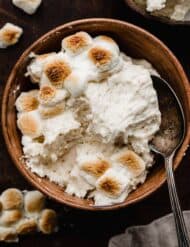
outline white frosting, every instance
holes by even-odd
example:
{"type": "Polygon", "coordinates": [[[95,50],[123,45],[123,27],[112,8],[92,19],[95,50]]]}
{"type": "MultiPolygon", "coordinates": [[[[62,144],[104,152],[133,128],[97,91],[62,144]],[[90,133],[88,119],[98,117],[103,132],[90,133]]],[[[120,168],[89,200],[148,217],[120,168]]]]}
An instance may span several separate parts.
{"type": "MultiPolygon", "coordinates": [[[[38,113],[41,123],[41,133],[42,137],[35,139],[31,136],[23,135],[22,140],[23,149],[26,159],[26,164],[30,169],[41,177],[47,177],[52,181],[64,187],[67,193],[83,198],[87,196],[94,199],[95,206],[106,205],[122,202],[133,189],[140,183],[144,182],[147,174],[147,170],[153,163],[153,158],[149,150],[148,142],[159,128],[160,124],[160,112],[158,108],[158,103],[157,96],[152,84],[151,74],[158,74],[147,61],[141,60],[133,59],[120,52],[117,44],[113,41],[102,36],[98,36],[93,42],[78,51],[74,54],[66,47],[66,43],[62,43],[64,50],[47,58],[43,63],[35,63],[36,70],[28,69],[28,75],[36,75],[40,78],[39,87],[51,84],[43,71],[47,63],[52,62],[57,59],[67,61],[71,69],[71,73],[64,81],[62,89],[56,89],[56,93],[46,101],[39,99],[39,108],[35,111],[40,112],[44,107],[56,109],[62,101],[64,104],[64,109],[55,115],[45,118],[38,113]],[[141,157],[141,169],[137,176],[118,161],[118,157],[128,149],[132,150],[141,157]],[[113,54],[113,61],[106,61],[106,65],[102,67],[93,63],[89,55],[89,50],[97,46],[113,54]],[[113,195],[101,189],[101,182],[109,178],[114,180],[119,185],[117,193],[113,195]],[[96,171],[85,170],[83,164],[98,164],[96,171]],[[116,145],[119,141],[125,148],[116,145]]],[[[16,106],[19,112],[20,107],[16,106]]]]}

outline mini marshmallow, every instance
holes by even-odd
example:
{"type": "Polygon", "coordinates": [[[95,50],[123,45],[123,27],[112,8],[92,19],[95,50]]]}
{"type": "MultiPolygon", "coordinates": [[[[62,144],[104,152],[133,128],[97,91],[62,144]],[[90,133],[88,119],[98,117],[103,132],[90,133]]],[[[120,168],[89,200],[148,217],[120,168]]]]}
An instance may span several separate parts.
{"type": "Polygon", "coordinates": [[[64,112],[65,108],[65,102],[60,102],[62,103],[55,104],[57,105],[49,106],[40,105],[39,110],[39,112],[42,118],[45,119],[52,118],[64,112]]]}
{"type": "Polygon", "coordinates": [[[42,78],[41,85],[51,85],[59,89],[62,88],[63,88],[65,79],[71,74],[72,70],[69,64],[69,63],[64,55],[65,54],[58,53],[60,54],[57,54],[48,58],[44,65],[43,69],[43,73],[42,78]]]}
{"type": "Polygon", "coordinates": [[[40,87],[39,98],[40,103],[47,106],[51,106],[55,105],[60,102],[65,100],[68,96],[68,92],[66,90],[62,89],[56,89],[55,87],[48,85],[40,87]]]}
{"type": "Polygon", "coordinates": [[[73,97],[77,97],[81,95],[82,95],[86,88],[87,87],[88,79],[86,74],[82,73],[82,71],[78,72],[74,71],[76,72],[73,72],[65,79],[64,86],[70,93],[73,97]]]}
{"type": "Polygon", "coordinates": [[[30,54],[29,57],[33,58],[29,65],[27,67],[27,71],[25,75],[26,76],[30,76],[31,82],[35,83],[39,83],[41,79],[43,67],[47,59],[48,58],[56,54],[57,53],[51,52],[53,53],[48,53],[40,55],[37,55],[33,53],[30,54]]]}
{"type": "Polygon", "coordinates": [[[33,14],[36,12],[42,1],[43,0],[12,0],[12,3],[17,7],[21,9],[28,14],[32,15],[33,14]]]}
{"type": "Polygon", "coordinates": [[[23,29],[18,26],[15,25],[10,23],[6,23],[0,30],[0,48],[7,48],[9,46],[16,44],[21,36],[23,32],[23,29]]]}
{"type": "Polygon", "coordinates": [[[127,187],[129,183],[129,179],[126,175],[126,174],[122,172],[123,170],[112,168],[110,168],[97,180],[96,185],[98,190],[105,194],[109,197],[117,197],[121,195],[127,187]]]}
{"type": "Polygon", "coordinates": [[[56,213],[54,210],[50,209],[44,209],[41,214],[40,219],[39,217],[39,222],[38,227],[39,225],[39,230],[45,234],[50,234],[56,231],[57,222],[57,218],[56,213]]]}
{"type": "Polygon", "coordinates": [[[27,112],[32,111],[37,109],[39,105],[38,96],[39,90],[32,90],[28,92],[22,92],[18,98],[17,99],[15,104],[18,111],[19,112],[27,112]]]}
{"type": "Polygon", "coordinates": [[[110,168],[110,165],[108,161],[99,159],[100,160],[86,162],[84,163],[80,166],[81,170],[82,170],[87,173],[91,174],[92,176],[99,177],[104,174],[107,169],[110,168]]]}
{"type": "Polygon", "coordinates": [[[8,189],[3,192],[0,199],[3,206],[3,209],[7,210],[12,209],[16,209],[21,207],[23,203],[23,196],[20,190],[13,188],[9,189],[8,189]]]}
{"type": "Polygon", "coordinates": [[[121,151],[117,155],[117,162],[118,162],[124,166],[131,172],[133,176],[138,176],[144,172],[145,170],[145,163],[141,157],[136,154],[136,153],[131,150],[127,150],[125,149],[121,151]]]}
{"type": "Polygon", "coordinates": [[[24,218],[26,219],[22,219],[18,224],[17,226],[16,224],[16,232],[19,234],[26,234],[34,232],[37,230],[37,223],[35,219],[31,218],[30,219],[24,218]]]}
{"type": "Polygon", "coordinates": [[[91,63],[95,65],[99,71],[99,72],[104,73],[113,70],[119,63],[120,65],[120,60],[121,60],[119,55],[120,53],[118,45],[116,44],[114,40],[109,37],[105,36],[99,36],[95,38],[94,41],[92,48],[88,51],[88,57],[91,62],[91,63]]]}
{"type": "Polygon", "coordinates": [[[28,192],[27,192],[24,198],[24,207],[26,212],[29,213],[39,213],[42,209],[44,207],[45,199],[44,195],[41,192],[37,191],[30,191],[28,192]]]}
{"type": "Polygon", "coordinates": [[[84,32],[78,32],[73,35],[71,35],[67,37],[62,40],[62,48],[64,52],[65,50],[68,54],[72,55],[76,55],[80,53],[81,53],[89,48],[92,44],[92,39],[90,35],[88,33],[84,32]]]}
{"type": "Polygon", "coordinates": [[[0,224],[4,225],[5,226],[9,226],[18,222],[22,217],[22,212],[20,210],[16,209],[12,210],[4,211],[0,219],[0,224]]]}
{"type": "Polygon", "coordinates": [[[35,111],[31,111],[33,112],[21,113],[18,117],[17,124],[19,128],[23,135],[26,135],[34,138],[42,135],[42,125],[41,120],[37,112],[35,111]]]}
{"type": "Polygon", "coordinates": [[[16,231],[14,229],[5,227],[0,227],[0,241],[4,241],[9,243],[14,242],[18,242],[18,239],[16,231]]]}

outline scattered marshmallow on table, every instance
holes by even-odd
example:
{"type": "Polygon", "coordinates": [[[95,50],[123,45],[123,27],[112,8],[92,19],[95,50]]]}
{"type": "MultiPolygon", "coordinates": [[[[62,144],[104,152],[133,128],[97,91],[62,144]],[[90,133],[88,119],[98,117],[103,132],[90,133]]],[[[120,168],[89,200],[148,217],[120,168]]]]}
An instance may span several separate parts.
{"type": "Polygon", "coordinates": [[[40,192],[35,190],[33,191],[21,191],[15,188],[9,188],[3,192],[0,196],[0,241],[11,242],[18,242],[18,235],[21,235],[38,231],[47,234],[54,233],[57,229],[57,218],[55,210],[45,208],[45,199],[44,195],[40,192]]]}
{"type": "Polygon", "coordinates": [[[3,49],[8,47],[9,46],[16,44],[21,36],[23,32],[23,30],[22,28],[11,23],[6,23],[0,30],[0,48],[2,48],[3,49]]]}
{"type": "Polygon", "coordinates": [[[32,15],[33,14],[36,12],[42,1],[43,0],[12,0],[13,5],[14,5],[19,8],[21,9],[28,14],[32,15]]]}

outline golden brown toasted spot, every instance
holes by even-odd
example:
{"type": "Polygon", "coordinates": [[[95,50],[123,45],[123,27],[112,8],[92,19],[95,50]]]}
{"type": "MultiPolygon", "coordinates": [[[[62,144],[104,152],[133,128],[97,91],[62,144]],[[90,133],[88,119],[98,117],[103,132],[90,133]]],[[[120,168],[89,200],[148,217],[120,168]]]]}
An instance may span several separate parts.
{"type": "Polygon", "coordinates": [[[62,87],[63,85],[63,83],[66,77],[71,73],[71,69],[69,65],[65,62],[61,61],[56,61],[51,63],[50,63],[46,65],[45,72],[46,75],[52,84],[53,86],[58,87],[62,87]]]}
{"type": "Polygon", "coordinates": [[[8,43],[11,44],[16,43],[18,34],[18,31],[10,29],[6,29],[5,31],[4,29],[3,36],[4,40],[8,43]]]}
{"type": "Polygon", "coordinates": [[[23,96],[22,101],[22,105],[23,111],[27,111],[26,112],[32,111],[38,108],[39,104],[38,100],[36,100],[38,99],[32,96],[29,95],[25,96],[27,95],[23,96]]]}
{"type": "Polygon", "coordinates": [[[40,231],[41,231],[46,234],[50,234],[51,233],[55,230],[57,223],[57,219],[55,211],[50,209],[44,209],[42,212],[41,216],[39,220],[39,227],[40,231]]]}
{"type": "Polygon", "coordinates": [[[54,97],[56,93],[56,89],[54,87],[50,86],[44,86],[40,89],[39,96],[40,98],[45,101],[48,101],[54,97]]]}
{"type": "Polygon", "coordinates": [[[27,193],[24,200],[25,210],[26,211],[30,213],[33,213],[41,211],[43,207],[45,202],[45,198],[42,193],[41,193],[38,191],[31,191],[27,193]]]}
{"type": "Polygon", "coordinates": [[[1,201],[0,204],[0,214],[1,214],[3,207],[1,201]]]}
{"type": "Polygon", "coordinates": [[[36,133],[38,129],[38,122],[31,116],[27,114],[23,114],[23,116],[22,114],[18,120],[18,125],[21,130],[23,134],[28,135],[32,135],[36,133]]]}
{"type": "Polygon", "coordinates": [[[50,118],[55,116],[58,115],[63,112],[65,108],[65,104],[63,103],[59,104],[58,104],[54,106],[48,107],[46,107],[40,108],[40,113],[43,118],[50,118]]]}
{"type": "Polygon", "coordinates": [[[20,210],[16,209],[15,210],[11,210],[5,211],[4,212],[1,218],[1,222],[5,225],[10,225],[15,223],[21,219],[22,218],[22,214],[20,210]]]}
{"type": "Polygon", "coordinates": [[[89,52],[89,58],[97,65],[102,65],[106,64],[111,60],[112,56],[111,52],[99,47],[96,47],[92,48],[89,52]]]}
{"type": "Polygon", "coordinates": [[[119,157],[118,161],[129,168],[129,170],[130,170],[137,175],[141,173],[144,167],[144,161],[134,152],[130,150],[127,150],[126,152],[119,157]]]}
{"type": "Polygon", "coordinates": [[[3,209],[13,209],[20,208],[23,202],[23,197],[21,191],[20,191],[17,189],[11,188],[13,189],[8,189],[3,192],[1,196],[1,200],[3,207],[3,209]]]}
{"type": "Polygon", "coordinates": [[[24,220],[20,222],[16,228],[17,233],[20,234],[25,234],[29,233],[34,232],[37,230],[37,224],[35,219],[24,219],[24,220]]]}
{"type": "Polygon", "coordinates": [[[39,143],[44,143],[45,139],[45,136],[43,135],[40,136],[33,139],[33,140],[39,143]]]}
{"type": "Polygon", "coordinates": [[[80,33],[77,33],[66,38],[65,40],[66,46],[74,52],[76,52],[78,49],[83,48],[87,46],[88,46],[88,44],[87,39],[83,33],[79,32],[80,33]]]}
{"type": "Polygon", "coordinates": [[[100,161],[88,162],[84,163],[81,167],[82,170],[88,173],[89,173],[94,176],[99,177],[107,170],[110,166],[109,162],[108,162],[104,160],[98,160],[100,161]]]}
{"type": "Polygon", "coordinates": [[[3,232],[1,228],[0,236],[0,241],[10,242],[15,240],[17,239],[17,235],[15,231],[13,229],[5,228],[4,227],[3,232]]]}
{"type": "Polygon", "coordinates": [[[120,181],[118,181],[115,179],[110,177],[106,177],[102,179],[101,180],[99,183],[98,187],[102,190],[109,194],[114,196],[119,194],[121,186],[119,182],[120,181]]]}

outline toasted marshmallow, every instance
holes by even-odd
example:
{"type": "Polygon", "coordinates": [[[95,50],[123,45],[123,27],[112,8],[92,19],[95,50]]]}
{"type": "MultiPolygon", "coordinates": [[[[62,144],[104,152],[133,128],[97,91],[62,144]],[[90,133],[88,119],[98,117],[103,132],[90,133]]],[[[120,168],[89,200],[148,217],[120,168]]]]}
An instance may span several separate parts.
{"type": "Polygon", "coordinates": [[[14,229],[5,227],[0,227],[0,241],[11,242],[18,242],[18,237],[16,231],[14,229]]]}
{"type": "Polygon", "coordinates": [[[31,218],[30,219],[24,218],[26,219],[22,219],[18,224],[17,226],[16,224],[16,232],[19,234],[25,234],[29,233],[34,232],[37,230],[37,223],[35,219],[31,218]]]}
{"type": "Polygon", "coordinates": [[[23,135],[26,135],[34,138],[42,135],[42,123],[40,118],[37,112],[35,111],[31,111],[33,112],[21,113],[18,117],[17,124],[19,128],[23,135]]]}
{"type": "Polygon", "coordinates": [[[92,48],[88,51],[88,57],[91,62],[96,66],[100,73],[101,72],[107,72],[113,70],[120,62],[119,52],[119,48],[115,42],[115,41],[110,38],[111,37],[103,36],[99,36],[94,39],[94,43],[92,48]]]}
{"type": "Polygon", "coordinates": [[[17,99],[15,104],[18,111],[19,112],[27,112],[32,111],[37,109],[39,105],[38,96],[38,92],[40,91],[36,90],[32,90],[28,92],[25,92],[21,93],[19,97],[17,99]]]}
{"type": "Polygon", "coordinates": [[[56,116],[64,112],[65,108],[65,102],[62,102],[53,106],[45,106],[41,105],[39,108],[39,112],[42,118],[45,119],[51,118],[56,116]]]}
{"type": "Polygon", "coordinates": [[[134,152],[130,150],[124,150],[120,152],[119,153],[117,157],[117,161],[126,167],[133,175],[134,176],[139,176],[144,170],[145,172],[145,163],[141,157],[139,156],[134,152]]]}
{"type": "Polygon", "coordinates": [[[1,201],[0,202],[0,216],[3,208],[1,201]]]}
{"type": "Polygon", "coordinates": [[[57,88],[63,88],[65,79],[70,75],[72,71],[71,67],[64,54],[60,53],[59,53],[47,59],[46,63],[44,65],[43,69],[43,73],[41,83],[41,85],[51,85],[57,88]]]}
{"type": "Polygon", "coordinates": [[[26,72],[25,76],[30,76],[31,81],[34,83],[39,83],[41,79],[43,67],[46,61],[46,59],[56,54],[57,53],[51,52],[53,53],[48,53],[40,55],[37,55],[33,53],[30,54],[29,57],[33,58],[31,62],[27,67],[27,74],[26,72]]]}
{"type": "Polygon", "coordinates": [[[3,192],[0,199],[3,206],[3,209],[7,210],[12,209],[16,209],[21,207],[23,203],[23,196],[20,190],[12,188],[10,189],[8,189],[3,192]]]}
{"type": "Polygon", "coordinates": [[[22,218],[22,214],[20,210],[16,209],[12,210],[4,211],[0,219],[0,224],[6,226],[8,226],[16,223],[22,218]]]}
{"type": "Polygon", "coordinates": [[[17,7],[21,9],[28,14],[32,15],[33,14],[34,14],[40,5],[42,1],[43,0],[12,0],[12,3],[17,7]]]}
{"type": "Polygon", "coordinates": [[[127,176],[122,172],[118,169],[112,168],[110,168],[97,180],[96,185],[98,190],[110,197],[117,197],[121,195],[127,187],[129,183],[129,180],[127,176]]]}
{"type": "Polygon", "coordinates": [[[74,71],[76,72],[73,72],[65,79],[64,86],[70,93],[73,97],[76,97],[82,95],[85,90],[87,86],[88,80],[88,76],[85,74],[81,72],[83,71],[78,72],[74,71]]]}
{"type": "Polygon", "coordinates": [[[0,48],[7,48],[9,46],[16,44],[18,41],[23,32],[23,29],[15,25],[10,23],[6,23],[0,30],[0,48]]]}
{"type": "Polygon", "coordinates": [[[78,32],[73,35],[71,35],[67,37],[62,40],[62,49],[67,52],[67,53],[72,55],[76,55],[80,53],[81,53],[89,48],[92,44],[92,39],[90,35],[88,33],[84,32],[78,32]]]}
{"type": "Polygon", "coordinates": [[[81,170],[82,170],[87,173],[88,173],[93,176],[98,177],[99,177],[104,174],[107,169],[111,167],[110,166],[109,162],[105,160],[102,160],[98,159],[100,160],[86,162],[81,165],[81,170]]]}
{"type": "Polygon", "coordinates": [[[37,213],[41,211],[44,206],[45,201],[45,197],[44,196],[41,192],[37,191],[31,191],[27,192],[24,198],[24,207],[26,212],[29,213],[37,213]]]}
{"type": "Polygon", "coordinates": [[[42,212],[42,213],[39,220],[39,230],[44,233],[47,234],[49,234],[55,232],[57,227],[57,216],[55,211],[50,209],[44,209],[42,212]]]}
{"type": "Polygon", "coordinates": [[[49,85],[45,85],[40,88],[39,96],[39,100],[41,104],[48,106],[52,106],[57,104],[66,99],[68,95],[68,92],[66,90],[62,89],[57,89],[54,87],[49,85]]]}

